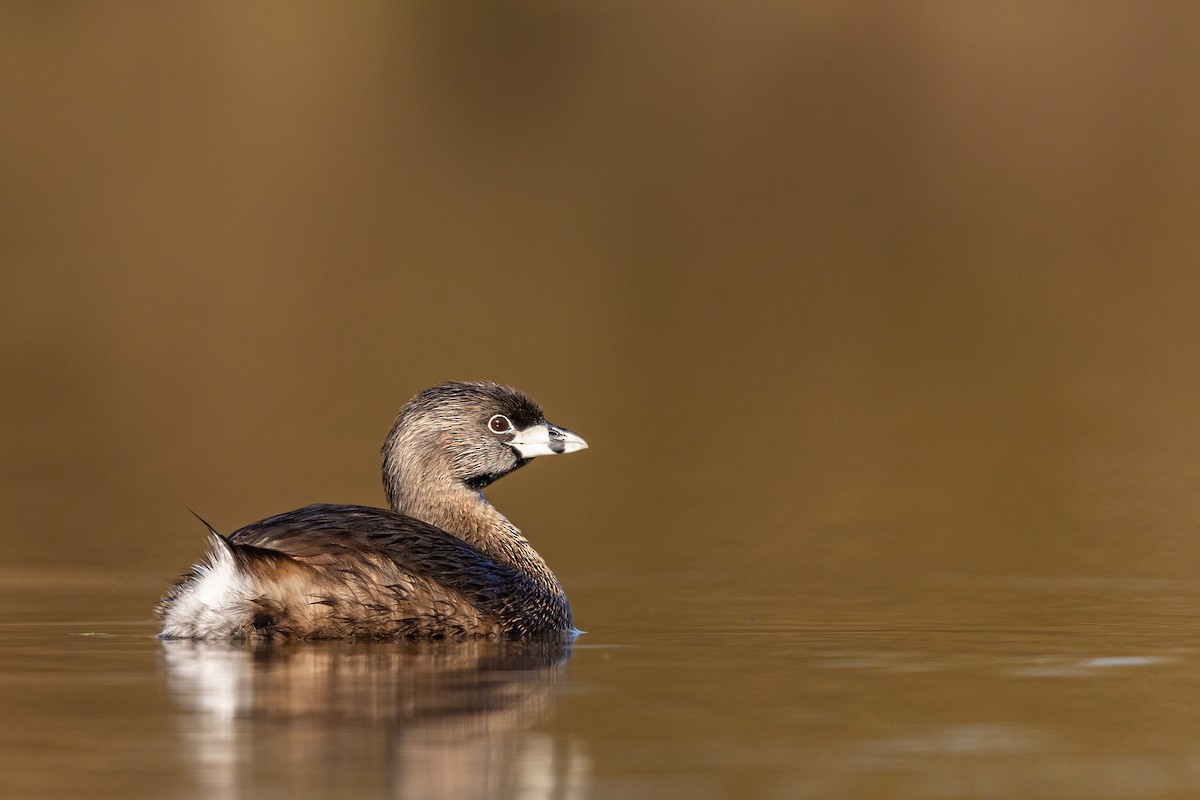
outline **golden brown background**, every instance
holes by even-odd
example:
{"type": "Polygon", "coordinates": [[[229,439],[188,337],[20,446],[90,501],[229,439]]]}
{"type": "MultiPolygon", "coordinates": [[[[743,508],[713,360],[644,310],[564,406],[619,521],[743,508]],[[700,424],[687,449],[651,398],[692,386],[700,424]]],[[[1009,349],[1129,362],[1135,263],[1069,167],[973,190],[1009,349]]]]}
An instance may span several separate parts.
{"type": "Polygon", "coordinates": [[[600,581],[627,569],[735,572],[740,580],[897,570],[1193,573],[1198,547],[1197,399],[1200,340],[1200,8],[1190,3],[579,4],[525,2],[513,4],[4,4],[0,9],[0,381],[0,524],[10,566],[122,566],[171,575],[201,542],[186,505],[225,529],[312,500],[379,503],[376,449],[397,407],[416,390],[443,379],[487,377],[523,386],[594,448],[571,463],[538,464],[494,492],[562,572],[600,581]]]}

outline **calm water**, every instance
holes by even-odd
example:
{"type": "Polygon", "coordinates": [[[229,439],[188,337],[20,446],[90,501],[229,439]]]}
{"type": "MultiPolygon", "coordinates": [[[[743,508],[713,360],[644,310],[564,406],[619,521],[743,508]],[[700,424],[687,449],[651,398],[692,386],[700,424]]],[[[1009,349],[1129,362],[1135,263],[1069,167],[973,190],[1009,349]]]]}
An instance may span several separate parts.
{"type": "Polygon", "coordinates": [[[245,798],[1158,798],[1200,795],[1200,149],[1200,5],[1193,3],[558,3],[439,3],[0,3],[0,797],[245,798]],[[564,458],[543,459],[488,489],[489,499],[523,529],[563,581],[585,634],[568,649],[495,644],[300,644],[272,648],[156,641],[153,604],[204,547],[193,509],[224,531],[308,502],[381,503],[377,448],[402,402],[440,380],[484,378],[521,386],[592,447],[564,458]]]}
{"type": "Polygon", "coordinates": [[[221,643],[159,642],[149,621],[87,615],[103,582],[103,595],[124,604],[140,592],[128,575],[93,576],[91,587],[78,587],[77,576],[45,574],[5,591],[0,669],[6,797],[101,797],[310,797],[325,796],[454,798],[739,797],[1184,797],[1200,791],[1200,632],[1192,587],[1169,582],[1008,580],[985,583],[946,580],[921,597],[738,597],[676,626],[644,618],[616,631],[585,634],[571,646],[481,642],[426,644],[309,643],[267,648],[221,643]],[[33,600],[45,609],[35,620],[12,612],[33,600]],[[777,611],[800,600],[807,613],[786,617],[777,611]]]}

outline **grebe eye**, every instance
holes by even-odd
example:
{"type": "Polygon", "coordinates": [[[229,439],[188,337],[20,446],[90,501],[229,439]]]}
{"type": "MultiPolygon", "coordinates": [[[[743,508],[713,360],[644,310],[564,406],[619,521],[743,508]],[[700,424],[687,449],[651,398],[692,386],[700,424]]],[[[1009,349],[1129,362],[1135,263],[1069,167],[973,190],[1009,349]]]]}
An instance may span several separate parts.
{"type": "Polygon", "coordinates": [[[498,434],[509,432],[513,429],[511,421],[504,415],[498,414],[493,416],[489,419],[488,426],[491,431],[498,434]]]}

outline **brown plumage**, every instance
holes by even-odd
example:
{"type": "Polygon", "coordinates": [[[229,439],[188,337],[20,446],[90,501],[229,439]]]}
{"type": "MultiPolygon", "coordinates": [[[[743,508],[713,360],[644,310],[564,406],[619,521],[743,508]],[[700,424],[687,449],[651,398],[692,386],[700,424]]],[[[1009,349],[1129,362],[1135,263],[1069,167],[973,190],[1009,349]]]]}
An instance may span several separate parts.
{"type": "Polygon", "coordinates": [[[579,436],[546,422],[539,407],[520,391],[491,383],[445,383],[417,394],[401,411],[383,447],[383,483],[392,510],[346,505],[313,505],[256,522],[225,538],[211,529],[212,541],[207,557],[179,581],[158,605],[165,638],[220,638],[238,636],[290,638],[502,636],[525,637],[573,632],[572,613],[562,588],[548,566],[516,528],[485,500],[480,489],[538,456],[575,451],[587,446],[579,436]]]}

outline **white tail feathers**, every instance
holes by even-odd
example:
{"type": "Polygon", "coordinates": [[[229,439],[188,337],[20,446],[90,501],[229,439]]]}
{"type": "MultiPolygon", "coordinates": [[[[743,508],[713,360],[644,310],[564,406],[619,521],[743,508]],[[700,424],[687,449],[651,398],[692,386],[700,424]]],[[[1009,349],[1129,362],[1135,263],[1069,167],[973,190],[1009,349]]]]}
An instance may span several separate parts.
{"type": "Polygon", "coordinates": [[[202,638],[230,636],[245,628],[248,613],[259,593],[254,577],[241,566],[235,558],[228,542],[217,533],[212,532],[208,549],[204,559],[194,567],[192,577],[178,585],[159,608],[163,623],[162,637],[171,638],[202,638]]]}

